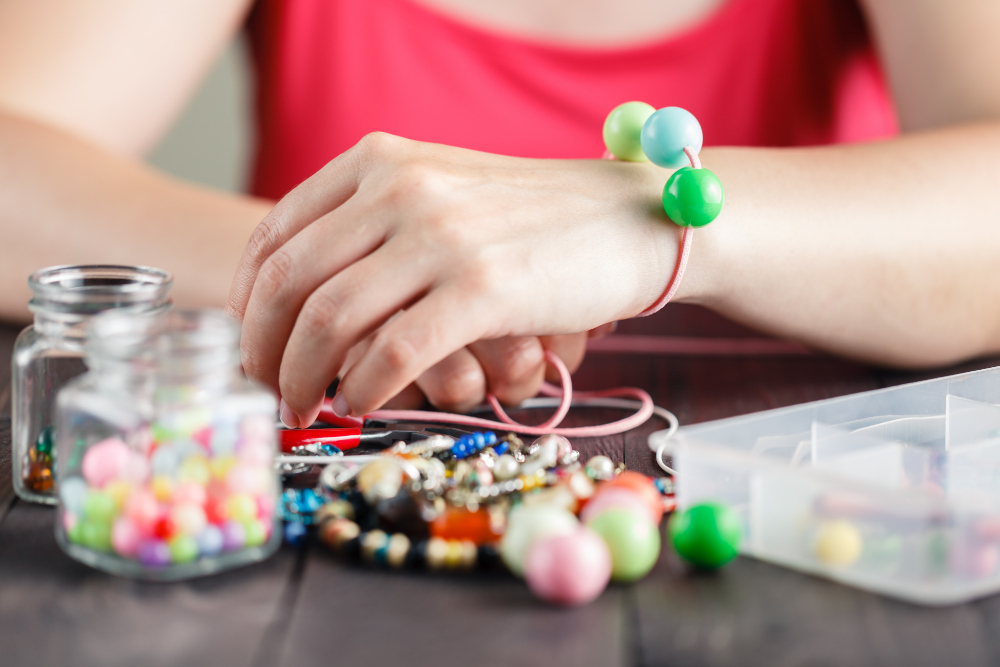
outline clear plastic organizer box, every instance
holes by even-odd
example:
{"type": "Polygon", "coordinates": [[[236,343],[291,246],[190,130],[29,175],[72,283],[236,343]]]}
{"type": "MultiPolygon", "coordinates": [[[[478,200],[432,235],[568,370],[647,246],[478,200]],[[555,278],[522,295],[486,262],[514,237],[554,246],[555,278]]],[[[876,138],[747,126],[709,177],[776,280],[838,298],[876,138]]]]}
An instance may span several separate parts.
{"type": "Polygon", "coordinates": [[[742,517],[744,531],[741,552],[750,556],[868,590],[923,604],[944,606],[1000,591],[1000,370],[996,368],[684,427],[665,443],[657,433],[650,438],[650,446],[672,456],[677,475],[677,498],[680,509],[708,499],[726,503],[742,517]]]}

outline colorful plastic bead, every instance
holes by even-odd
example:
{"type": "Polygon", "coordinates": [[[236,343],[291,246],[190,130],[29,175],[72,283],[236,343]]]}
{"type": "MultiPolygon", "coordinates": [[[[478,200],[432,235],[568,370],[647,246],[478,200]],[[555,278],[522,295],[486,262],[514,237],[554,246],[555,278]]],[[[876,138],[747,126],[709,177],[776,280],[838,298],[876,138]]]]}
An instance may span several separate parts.
{"type": "Polygon", "coordinates": [[[686,510],[671,517],[668,528],[670,539],[677,553],[686,561],[698,567],[710,569],[721,567],[733,559],[738,554],[742,531],[741,523],[737,514],[723,504],[711,502],[706,502],[691,507],[686,510]]]}
{"type": "Polygon", "coordinates": [[[633,101],[621,104],[616,107],[608,114],[603,127],[603,138],[607,150],[619,160],[638,162],[646,161],[640,137],[644,125],[648,119],[655,111],[655,107],[643,102],[633,101]]]}
{"type": "Polygon", "coordinates": [[[108,438],[91,446],[84,455],[82,463],[83,476],[91,486],[101,487],[119,475],[129,456],[129,448],[120,438],[108,438]]]}
{"type": "Polygon", "coordinates": [[[223,533],[217,526],[209,524],[205,528],[197,537],[198,546],[200,555],[204,557],[209,557],[217,555],[222,552],[224,543],[223,533]]]}
{"type": "Polygon", "coordinates": [[[195,560],[198,556],[199,552],[197,543],[194,538],[189,535],[178,535],[171,540],[168,544],[172,563],[187,563],[195,560]]]}
{"type": "Polygon", "coordinates": [[[490,514],[486,509],[481,507],[475,511],[471,511],[464,507],[458,508],[448,508],[430,523],[430,534],[435,537],[453,540],[468,540],[476,544],[481,544],[498,541],[501,537],[501,533],[495,532],[490,514]]]}
{"type": "Polygon", "coordinates": [[[659,517],[638,493],[631,489],[625,488],[608,488],[601,490],[592,497],[583,508],[580,514],[580,520],[585,523],[607,509],[614,508],[620,508],[634,511],[644,516],[654,525],[659,525],[659,517]]]}
{"type": "Polygon", "coordinates": [[[658,559],[660,551],[660,536],[658,527],[651,524],[647,517],[638,512],[619,508],[610,508],[592,519],[586,524],[604,540],[610,551],[612,562],[612,579],[618,582],[631,582],[640,579],[650,571],[658,559]]]}
{"type": "Polygon", "coordinates": [[[827,564],[842,567],[848,566],[854,563],[861,555],[863,543],[860,532],[854,524],[846,520],[827,521],[821,526],[815,542],[815,551],[817,558],[827,564]]]}
{"type": "Polygon", "coordinates": [[[607,585],[611,575],[612,559],[607,545],[594,531],[582,526],[571,534],[539,539],[529,549],[525,562],[525,578],[529,587],[536,596],[550,603],[568,606],[586,604],[597,598],[607,585]]]}
{"type": "Polygon", "coordinates": [[[170,550],[166,542],[159,540],[146,540],[139,544],[136,555],[139,561],[145,566],[156,568],[164,567],[170,564],[171,558],[170,550]]]}
{"type": "Polygon", "coordinates": [[[679,107],[666,107],[657,110],[648,117],[642,128],[640,136],[642,150],[648,159],[658,166],[669,168],[677,168],[690,163],[684,151],[685,146],[692,148],[696,155],[701,152],[703,137],[701,126],[693,114],[679,107]]]}
{"type": "Polygon", "coordinates": [[[664,511],[662,497],[650,477],[634,471],[625,470],[599,487],[597,491],[598,496],[605,491],[615,488],[623,488],[631,490],[640,496],[646,504],[654,519],[654,524],[659,525],[664,511]]]}
{"type": "Polygon", "coordinates": [[[529,548],[537,539],[572,533],[576,531],[579,525],[577,518],[567,510],[546,505],[519,505],[512,510],[508,518],[508,526],[501,542],[500,553],[505,564],[517,576],[522,576],[525,557],[529,548]]]}
{"type": "Polygon", "coordinates": [[[112,529],[112,544],[114,551],[123,557],[130,558],[135,556],[142,537],[135,524],[125,517],[119,517],[115,522],[112,529]]]}
{"type": "Polygon", "coordinates": [[[701,227],[710,223],[720,214],[723,205],[724,194],[721,182],[712,172],[704,168],[698,169],[684,167],[674,172],[667,181],[663,191],[662,201],[665,212],[671,220],[680,226],[701,227]]]}

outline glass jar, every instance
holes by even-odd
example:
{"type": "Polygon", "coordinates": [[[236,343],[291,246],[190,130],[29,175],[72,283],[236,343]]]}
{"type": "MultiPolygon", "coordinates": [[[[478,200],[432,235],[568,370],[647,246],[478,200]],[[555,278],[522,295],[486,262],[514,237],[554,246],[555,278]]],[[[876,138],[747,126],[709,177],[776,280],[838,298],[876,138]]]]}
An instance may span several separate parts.
{"type": "Polygon", "coordinates": [[[110,311],[93,319],[88,329],[87,373],[71,381],[58,393],[56,410],[57,462],[60,485],[56,540],[69,555],[89,565],[116,574],[147,579],[174,580],[207,574],[268,558],[281,543],[281,530],[275,510],[281,488],[275,467],[277,401],[272,393],[250,383],[240,370],[238,323],[216,310],[174,310],[147,316],[110,311]]]}
{"type": "Polygon", "coordinates": [[[170,308],[169,293],[172,283],[171,274],[155,268],[107,265],[52,266],[33,274],[28,280],[33,296],[28,307],[34,314],[34,323],[23,330],[17,338],[12,359],[12,461],[14,489],[21,498],[33,502],[56,504],[56,483],[54,459],[53,412],[56,393],[66,382],[86,371],[84,362],[85,324],[97,313],[111,309],[127,308],[140,312],[158,312],[170,308]]]}

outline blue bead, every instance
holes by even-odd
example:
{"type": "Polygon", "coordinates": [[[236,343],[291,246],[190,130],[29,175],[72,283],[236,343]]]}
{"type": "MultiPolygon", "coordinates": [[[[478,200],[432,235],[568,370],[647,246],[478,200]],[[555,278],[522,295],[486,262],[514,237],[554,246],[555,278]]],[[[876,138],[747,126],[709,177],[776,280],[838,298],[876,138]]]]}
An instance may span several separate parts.
{"type": "Polygon", "coordinates": [[[306,526],[302,523],[293,521],[285,524],[284,531],[284,536],[285,542],[293,546],[299,546],[304,542],[307,532],[306,526]]]}
{"type": "Polygon", "coordinates": [[[475,450],[483,449],[486,445],[485,436],[481,433],[478,432],[473,435],[474,442],[474,446],[475,450]]]}
{"type": "Polygon", "coordinates": [[[692,147],[696,153],[700,153],[703,142],[702,130],[696,118],[689,112],[678,107],[666,107],[656,111],[648,118],[642,129],[640,137],[643,151],[653,163],[665,168],[676,168],[690,164],[683,150],[686,145],[692,147]]]}
{"type": "Polygon", "coordinates": [[[483,435],[485,435],[485,441],[487,446],[493,446],[497,441],[497,435],[493,432],[487,432],[483,435]]]}
{"type": "Polygon", "coordinates": [[[494,450],[497,455],[501,455],[507,452],[509,445],[508,441],[504,441],[494,446],[494,450]]]}

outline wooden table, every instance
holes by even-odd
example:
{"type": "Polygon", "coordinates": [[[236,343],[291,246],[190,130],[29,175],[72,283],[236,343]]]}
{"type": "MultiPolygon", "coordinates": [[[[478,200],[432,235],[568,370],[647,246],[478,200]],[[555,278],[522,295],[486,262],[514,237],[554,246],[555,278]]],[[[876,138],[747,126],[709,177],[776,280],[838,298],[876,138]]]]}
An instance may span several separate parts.
{"type": "MultiPolygon", "coordinates": [[[[422,665],[474,667],[481,665],[769,665],[980,665],[1000,663],[1000,596],[944,610],[912,606],[742,557],[714,575],[687,575],[665,552],[648,578],[632,586],[611,586],[594,604],[574,610],[553,609],[535,601],[522,583],[505,574],[436,575],[377,571],[337,561],[323,547],[285,548],[267,562],[201,580],[175,584],[139,583],[93,571],[62,554],[53,537],[54,510],[15,501],[10,484],[8,361],[16,330],[0,327],[0,664],[145,665],[422,665]]],[[[935,375],[890,373],[824,357],[695,357],[593,354],[575,376],[579,388],[639,385],[687,424],[880,387],[935,375]]],[[[673,306],[657,317],[623,324],[619,332],[738,336],[742,330],[694,307],[673,306]]],[[[576,441],[585,457],[600,452],[650,475],[657,470],[645,443],[647,432],[663,426],[652,423],[623,436],[576,441]]],[[[996,364],[996,360],[938,372],[943,374],[996,364]]],[[[580,421],[609,415],[571,415],[580,421]]]]}

